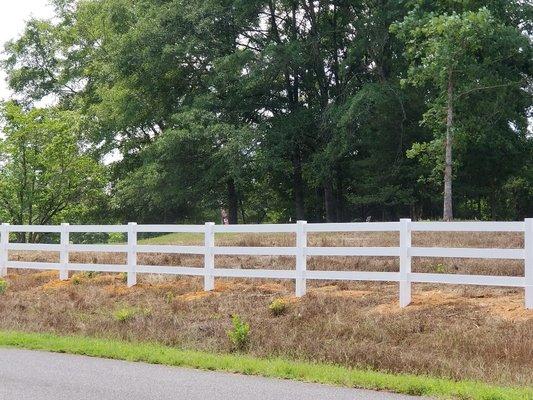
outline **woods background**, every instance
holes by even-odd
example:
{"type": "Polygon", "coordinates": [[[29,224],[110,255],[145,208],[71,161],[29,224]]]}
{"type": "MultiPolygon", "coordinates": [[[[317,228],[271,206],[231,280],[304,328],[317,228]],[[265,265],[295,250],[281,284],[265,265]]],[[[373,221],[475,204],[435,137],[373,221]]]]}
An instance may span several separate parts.
{"type": "Polygon", "coordinates": [[[533,6],[524,1],[425,0],[269,0],[54,0],[56,15],[52,20],[29,20],[23,34],[6,45],[1,66],[7,71],[13,98],[1,105],[3,135],[0,147],[0,220],[18,224],[84,223],[145,222],[182,223],[220,221],[221,210],[227,210],[229,223],[317,221],[395,220],[402,216],[417,219],[520,219],[533,216],[533,139],[531,129],[532,106],[532,34],[533,6]]]}

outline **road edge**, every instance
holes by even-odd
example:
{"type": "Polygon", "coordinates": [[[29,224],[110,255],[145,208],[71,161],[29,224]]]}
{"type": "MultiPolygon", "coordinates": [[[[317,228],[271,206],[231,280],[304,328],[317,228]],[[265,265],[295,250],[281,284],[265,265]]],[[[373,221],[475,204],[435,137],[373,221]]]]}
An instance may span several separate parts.
{"type": "Polygon", "coordinates": [[[256,358],[240,354],[217,354],[192,350],[185,350],[154,343],[134,342],[77,336],[62,336],[50,333],[35,333],[11,331],[0,331],[0,346],[89,356],[112,359],[191,368],[204,370],[219,371],[324,384],[363,389],[388,391],[402,394],[438,397],[447,399],[456,398],[463,400],[522,400],[533,399],[533,389],[517,387],[500,387],[474,381],[457,381],[427,376],[396,374],[360,369],[353,369],[331,364],[300,362],[277,358],[269,359],[256,358]]]}

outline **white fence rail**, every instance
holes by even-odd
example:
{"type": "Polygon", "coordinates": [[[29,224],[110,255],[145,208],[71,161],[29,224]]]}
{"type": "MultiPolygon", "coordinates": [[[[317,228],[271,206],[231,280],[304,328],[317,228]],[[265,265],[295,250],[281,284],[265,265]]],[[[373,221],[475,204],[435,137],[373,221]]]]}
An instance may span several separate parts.
{"type": "Polygon", "coordinates": [[[109,226],[95,225],[25,226],[2,224],[0,234],[0,276],[6,275],[8,267],[31,269],[58,270],[61,280],[68,279],[68,271],[98,271],[127,273],[128,286],[135,286],[138,273],[204,276],[204,290],[213,290],[215,277],[294,279],[296,296],[303,296],[306,292],[306,280],[392,281],[399,283],[399,301],[401,308],[411,303],[411,285],[418,282],[427,283],[479,285],[519,287],[525,288],[525,307],[533,310],[533,217],[520,222],[413,222],[407,218],[396,222],[356,223],[307,223],[301,220],[294,224],[221,225],[209,222],[204,225],[139,225],[135,223],[109,226]],[[524,260],[524,276],[498,276],[416,273],[411,272],[411,257],[443,257],[524,260]],[[411,235],[415,232],[518,232],[524,234],[524,249],[411,247],[411,235]],[[374,256],[399,257],[400,265],[399,272],[328,271],[307,270],[307,256],[374,256]],[[399,232],[399,247],[307,247],[307,234],[315,232],[399,232]],[[296,247],[216,247],[214,234],[230,232],[251,233],[296,233],[296,247]],[[215,268],[215,255],[295,256],[296,268],[291,270],[215,268]],[[138,265],[137,253],[199,254],[204,256],[204,267],[138,265]],[[177,233],[200,233],[204,235],[204,246],[152,245],[139,245],[137,239],[137,233],[177,233]],[[70,263],[69,256],[70,252],[115,252],[128,254],[126,265],[70,263]],[[70,244],[70,233],[87,233],[117,232],[127,234],[127,244],[70,244]],[[9,234],[21,232],[60,233],[60,244],[9,243],[9,234]],[[46,251],[59,252],[59,263],[41,262],[9,261],[8,252],[21,251],[46,251]]]}

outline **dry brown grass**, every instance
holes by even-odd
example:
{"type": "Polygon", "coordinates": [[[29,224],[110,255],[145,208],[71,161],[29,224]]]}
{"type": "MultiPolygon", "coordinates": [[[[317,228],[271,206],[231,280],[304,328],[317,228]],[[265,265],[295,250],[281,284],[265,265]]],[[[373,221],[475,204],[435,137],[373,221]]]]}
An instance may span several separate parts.
{"type": "MultiPolygon", "coordinates": [[[[333,362],[349,366],[368,367],[385,371],[418,373],[464,379],[476,379],[499,384],[533,385],[533,312],[523,309],[523,290],[459,286],[414,285],[413,305],[399,310],[397,284],[381,283],[309,282],[309,293],[301,299],[293,298],[293,282],[266,280],[217,279],[215,292],[202,292],[202,279],[183,277],[139,276],[139,285],[128,290],[118,274],[81,274],[67,282],[57,281],[57,272],[35,272],[10,270],[8,291],[0,299],[0,329],[54,332],[133,340],[153,340],[169,345],[220,352],[232,350],[226,334],[230,326],[229,315],[237,313],[252,326],[249,353],[259,356],[281,356],[299,359],[333,362]],[[278,296],[288,300],[288,312],[275,318],[268,310],[269,303],[278,296]],[[122,307],[137,310],[133,318],[120,322],[113,315],[122,307]]],[[[414,262],[414,269],[418,271],[513,275],[523,274],[523,263],[497,260],[421,259],[414,262]]],[[[414,236],[413,245],[430,246],[487,247],[522,247],[520,234],[426,234],[414,236]]],[[[308,262],[311,269],[336,269],[394,271],[399,267],[395,259],[380,258],[314,257],[308,262]]],[[[351,234],[329,235],[310,235],[310,245],[367,246],[395,246],[398,237],[381,234],[351,234]]],[[[217,257],[216,266],[244,268],[294,268],[294,259],[287,257],[217,257]]],[[[274,245],[293,246],[293,238],[281,235],[235,235],[219,238],[218,244],[251,246],[274,245]]],[[[156,265],[203,266],[202,257],[156,254],[140,256],[140,262],[156,265]]],[[[80,253],[72,256],[72,262],[124,263],[121,255],[80,253]]],[[[32,260],[57,260],[57,254],[34,254],[32,260]]],[[[29,254],[22,252],[11,255],[12,259],[29,260],[29,254]]]]}

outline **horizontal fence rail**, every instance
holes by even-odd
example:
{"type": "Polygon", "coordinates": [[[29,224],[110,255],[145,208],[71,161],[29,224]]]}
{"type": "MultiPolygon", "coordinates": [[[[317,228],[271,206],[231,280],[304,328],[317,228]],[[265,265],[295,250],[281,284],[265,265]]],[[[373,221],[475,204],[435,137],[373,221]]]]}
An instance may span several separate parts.
{"type": "Polygon", "coordinates": [[[126,273],[128,286],[134,286],[137,281],[137,273],[200,276],[204,278],[204,290],[213,290],[215,277],[289,279],[295,281],[296,296],[306,295],[306,280],[386,281],[399,283],[399,307],[406,307],[411,301],[411,283],[460,284],[517,287],[525,289],[525,307],[533,310],[533,217],[519,222],[414,222],[409,219],[402,219],[398,222],[336,223],[307,223],[303,220],[293,224],[216,225],[210,222],[203,225],[139,225],[132,223],[125,225],[70,225],[66,223],[59,225],[33,226],[1,224],[0,233],[0,276],[5,276],[8,266],[12,268],[59,271],[60,279],[67,280],[69,271],[94,271],[126,273]],[[524,260],[524,276],[499,276],[417,273],[411,271],[411,257],[467,258],[524,260]],[[411,247],[412,232],[518,232],[524,234],[524,249],[481,248],[411,247]],[[307,234],[316,232],[399,232],[399,247],[307,247],[307,234]],[[400,259],[399,272],[346,271],[307,270],[307,258],[311,256],[362,256],[395,257],[400,259]],[[290,233],[296,235],[296,247],[253,247],[215,246],[215,233],[290,233]],[[294,257],[296,268],[288,270],[215,268],[215,255],[280,256],[294,257]],[[204,257],[204,267],[139,265],[136,258],[139,253],[196,254],[204,257]],[[137,233],[196,233],[204,236],[204,244],[187,246],[177,245],[148,245],[138,244],[137,233]],[[127,254],[127,264],[85,264],[69,262],[69,255],[74,252],[106,252],[127,254]],[[74,244],[70,242],[70,233],[123,233],[127,235],[127,244],[74,244]],[[59,252],[59,263],[41,262],[9,261],[9,251],[36,251],[59,252]],[[10,233],[60,233],[60,244],[26,243],[10,243],[10,233]]]}

